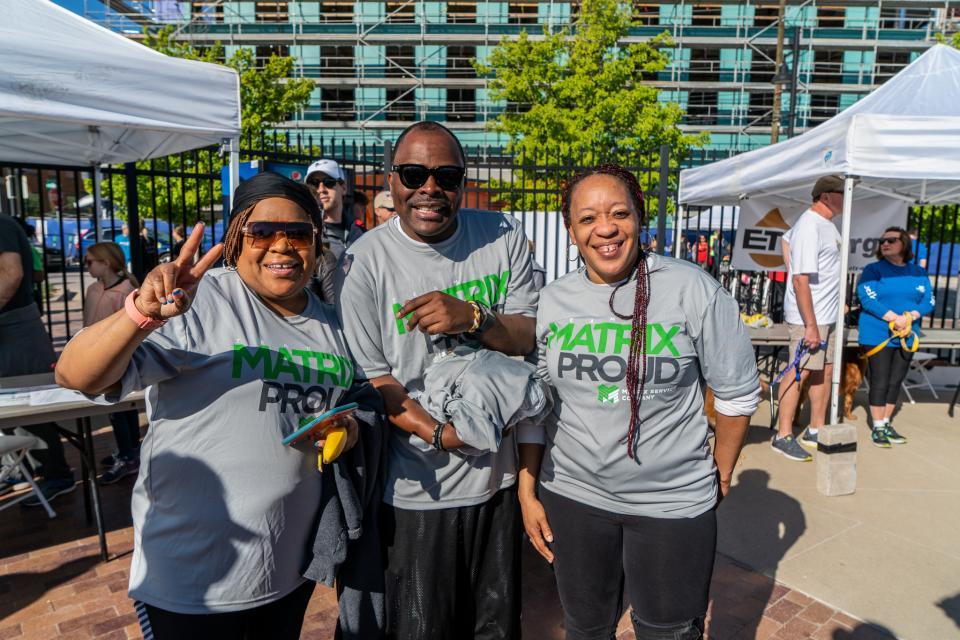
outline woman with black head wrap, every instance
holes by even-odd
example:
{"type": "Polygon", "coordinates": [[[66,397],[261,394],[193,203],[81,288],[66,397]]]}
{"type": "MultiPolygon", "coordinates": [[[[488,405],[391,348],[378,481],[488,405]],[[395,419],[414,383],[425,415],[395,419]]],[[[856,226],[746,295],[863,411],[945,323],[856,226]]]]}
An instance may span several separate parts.
{"type": "MultiPolygon", "coordinates": [[[[79,333],[65,348],[56,372],[59,384],[114,401],[137,389],[147,389],[150,429],[143,442],[140,472],[133,493],[134,547],[129,594],[143,605],[155,638],[297,638],[314,585],[300,576],[310,559],[323,492],[314,445],[284,446],[280,441],[299,427],[302,420],[343,404],[352,392],[354,368],[334,311],[307,289],[319,252],[320,211],[308,188],[276,174],[265,172],[240,185],[224,244],[213,247],[194,263],[204,233],[198,223],[175,261],[154,268],[127,300],[124,309],[79,333]],[[222,252],[225,268],[210,269],[222,252]]],[[[365,412],[335,422],[348,430],[347,448],[354,447],[365,412]]]]}

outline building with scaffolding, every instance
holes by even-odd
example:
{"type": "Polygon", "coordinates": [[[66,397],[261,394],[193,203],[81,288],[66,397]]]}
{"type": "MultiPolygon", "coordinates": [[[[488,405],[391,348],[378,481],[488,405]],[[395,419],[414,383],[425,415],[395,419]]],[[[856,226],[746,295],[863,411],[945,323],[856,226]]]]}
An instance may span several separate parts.
{"type": "MultiPolygon", "coordinates": [[[[142,28],[175,23],[177,37],[201,47],[220,42],[229,54],[239,47],[249,47],[261,61],[276,53],[296,57],[296,76],[312,79],[317,85],[308,108],[291,116],[283,127],[316,136],[368,143],[394,138],[402,127],[418,119],[433,119],[452,127],[468,146],[499,147],[504,141],[486,127],[507,106],[490,99],[485,79],[477,76],[470,60],[483,59],[502,38],[515,38],[524,29],[533,35],[577,20],[581,2],[553,0],[482,1],[226,0],[71,0],[88,18],[136,38],[142,28]]],[[[678,102],[686,109],[685,129],[711,132],[711,148],[742,150],[769,143],[776,81],[783,90],[780,110],[781,130],[800,132],[833,116],[885,81],[932,44],[939,33],[950,34],[960,28],[960,0],[786,1],[783,67],[778,73],[776,62],[779,3],[770,1],[696,2],[632,2],[635,24],[625,41],[645,41],[667,30],[673,38],[672,63],[654,82],[662,100],[678,102]]]]}

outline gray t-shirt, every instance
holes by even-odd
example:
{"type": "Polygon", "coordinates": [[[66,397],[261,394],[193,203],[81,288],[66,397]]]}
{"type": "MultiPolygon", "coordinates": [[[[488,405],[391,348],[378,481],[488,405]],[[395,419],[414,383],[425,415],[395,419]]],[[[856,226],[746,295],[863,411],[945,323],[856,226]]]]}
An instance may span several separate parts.
{"type": "MultiPolygon", "coordinates": [[[[478,300],[500,313],[535,316],[538,297],[533,285],[530,255],[524,234],[517,221],[498,213],[483,213],[460,210],[455,234],[443,242],[432,244],[416,242],[402,231],[398,217],[368,232],[345,252],[336,276],[337,307],[357,368],[357,376],[369,379],[390,374],[416,398],[423,389],[423,373],[437,355],[445,353],[464,341],[461,336],[429,335],[418,330],[408,332],[403,321],[394,317],[405,301],[437,289],[463,300],[478,300]]],[[[419,437],[391,428],[384,500],[395,507],[418,510],[460,507],[483,503],[502,488],[511,486],[515,481],[517,454],[512,429],[504,437],[498,452],[469,457],[456,452],[439,452],[419,437]]]]}
{"type": "Polygon", "coordinates": [[[282,598],[303,583],[301,573],[310,557],[322,486],[315,451],[310,445],[284,446],[280,439],[297,429],[300,419],[335,407],[352,383],[354,369],[334,310],[311,295],[302,316],[281,317],[269,310],[232,270],[211,270],[202,280],[190,310],[151,334],[137,349],[122,379],[121,397],[134,390],[149,387],[146,406],[151,426],[141,446],[141,467],[132,498],[135,543],[130,578],[130,596],[165,610],[191,614],[243,610],[282,598]]]}
{"type": "MultiPolygon", "coordinates": [[[[610,312],[609,301],[614,287],[590,282],[583,267],[546,286],[542,292],[537,323],[539,371],[548,378],[556,394],[554,411],[545,422],[547,444],[540,477],[543,487],[563,496],[615,513],[671,518],[697,516],[714,506],[716,498],[715,467],[708,443],[708,426],[703,410],[702,381],[711,387],[720,399],[734,399],[757,389],[758,374],[750,339],[740,319],[737,304],[709,275],[690,263],[653,254],[648,256],[651,295],[647,316],[647,377],[640,409],[636,459],[628,458],[625,441],[631,417],[626,375],[632,324],[610,312]]],[[[622,315],[632,314],[636,285],[636,277],[617,292],[614,308],[622,315]]]]}

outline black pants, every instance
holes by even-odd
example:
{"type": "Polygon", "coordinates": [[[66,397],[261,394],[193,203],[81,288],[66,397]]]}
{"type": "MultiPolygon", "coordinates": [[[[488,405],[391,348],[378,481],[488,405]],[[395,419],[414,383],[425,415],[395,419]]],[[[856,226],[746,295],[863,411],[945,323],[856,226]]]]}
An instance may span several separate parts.
{"type": "Polygon", "coordinates": [[[381,521],[386,561],[386,615],[387,637],[398,640],[507,640],[520,637],[520,545],[521,525],[516,487],[499,491],[487,503],[467,507],[419,511],[401,509],[384,504],[381,521]]]}
{"type": "MultiPolygon", "coordinates": [[[[908,371],[913,354],[900,348],[885,347],[868,359],[869,405],[877,407],[896,403],[899,395],[901,385],[908,371]]],[[[872,347],[867,346],[863,348],[869,351],[872,347]]]]}
{"type": "MultiPolygon", "coordinates": [[[[147,613],[148,624],[155,640],[269,640],[299,640],[304,614],[315,587],[315,582],[307,581],[288,595],[276,601],[250,609],[235,612],[211,614],[183,614],[166,611],[144,603],[138,603],[138,609],[142,607],[147,613]]],[[[148,629],[144,628],[144,636],[148,637],[148,629]]]]}
{"type": "Polygon", "coordinates": [[[540,494],[553,534],[554,567],[568,640],[606,640],[614,638],[618,621],[624,607],[623,594],[633,609],[632,619],[638,640],[696,640],[701,638],[708,602],[716,544],[716,518],[713,509],[697,517],[670,519],[616,514],[565,498],[541,488],[540,494]]]}
{"type": "Polygon", "coordinates": [[[113,430],[118,449],[119,456],[127,460],[135,459],[139,457],[140,436],[139,413],[136,409],[108,414],[113,430]]]}
{"type": "MultiPolygon", "coordinates": [[[[56,356],[40,315],[39,309],[33,304],[0,315],[0,377],[18,376],[51,372],[56,361],[56,356]]],[[[73,474],[66,460],[60,434],[53,422],[23,427],[26,431],[40,438],[48,447],[44,450],[34,450],[30,453],[41,463],[40,474],[47,480],[73,479],[73,474]]]]}

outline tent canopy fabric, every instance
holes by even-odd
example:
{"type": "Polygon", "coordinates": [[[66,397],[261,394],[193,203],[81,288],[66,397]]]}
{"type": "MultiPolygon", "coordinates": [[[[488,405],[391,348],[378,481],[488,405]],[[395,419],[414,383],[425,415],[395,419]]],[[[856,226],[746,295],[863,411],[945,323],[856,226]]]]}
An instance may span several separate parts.
{"type": "Polygon", "coordinates": [[[4,14],[0,24],[0,57],[3,61],[3,72],[0,76],[0,161],[64,166],[127,162],[163,156],[217,143],[240,134],[239,74],[223,66],[168,57],[93,23],[46,0],[19,0],[4,4],[4,14]]]}
{"type": "Polygon", "coordinates": [[[830,174],[853,176],[859,179],[854,198],[883,194],[914,203],[937,203],[960,202],[960,52],[946,45],[935,45],[875,91],[828,121],[792,139],[700,167],[681,171],[678,200],[684,205],[730,205],[752,195],[774,195],[799,202],[810,202],[812,185],[819,177],[830,174]]]}

